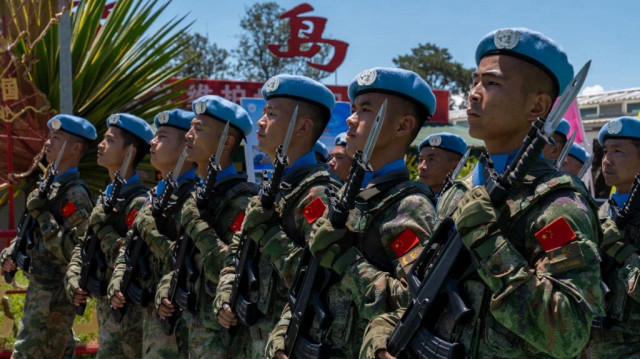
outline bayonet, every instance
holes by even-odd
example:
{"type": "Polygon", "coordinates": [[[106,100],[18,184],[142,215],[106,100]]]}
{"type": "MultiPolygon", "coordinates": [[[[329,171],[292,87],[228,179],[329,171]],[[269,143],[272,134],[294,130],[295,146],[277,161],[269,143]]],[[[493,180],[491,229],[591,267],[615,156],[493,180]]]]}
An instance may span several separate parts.
{"type": "Polygon", "coordinates": [[[556,161],[555,168],[558,170],[562,170],[563,165],[572,145],[574,142],[577,131],[574,131],[571,136],[570,138],[565,144],[561,152],[556,161]]]}
{"type": "Polygon", "coordinates": [[[297,122],[298,106],[296,105],[288,127],[287,131],[282,147],[282,155],[286,158],[288,151],[288,149],[295,126],[297,122]]]}
{"type": "Polygon", "coordinates": [[[586,172],[591,166],[591,157],[587,158],[585,162],[581,168],[577,175],[578,178],[582,179],[586,172]]]}
{"type": "Polygon", "coordinates": [[[543,131],[549,138],[552,135],[573,101],[579,92],[586,78],[590,68],[591,60],[589,60],[582,68],[562,93],[558,101],[548,116],[543,127],[543,131]]]}
{"type": "Polygon", "coordinates": [[[374,148],[385,118],[386,112],[387,102],[386,97],[381,106],[375,119],[366,142],[363,150],[362,159],[363,163],[369,163],[370,158],[374,148]]]}
{"type": "Polygon", "coordinates": [[[120,169],[118,173],[117,171],[115,176],[116,178],[119,172],[120,177],[121,176],[123,184],[127,182],[125,177],[126,171],[130,163],[132,156],[133,148],[134,148],[133,144],[130,144],[122,164],[120,169]]]}
{"type": "Polygon", "coordinates": [[[173,189],[177,187],[176,177],[177,178],[183,166],[186,157],[187,151],[186,147],[185,147],[182,152],[179,158],[173,171],[168,174],[167,177],[167,182],[172,182],[173,189]]]}
{"type": "Polygon", "coordinates": [[[468,158],[470,154],[471,149],[469,147],[465,153],[458,163],[456,167],[452,173],[451,172],[451,177],[452,181],[456,179],[464,166],[465,166],[468,158]]]}
{"type": "Polygon", "coordinates": [[[227,134],[228,136],[229,126],[229,122],[227,121],[224,128],[219,140],[218,146],[215,155],[215,161],[214,166],[219,166],[220,161],[226,140],[227,134]]]}
{"type": "Polygon", "coordinates": [[[54,175],[56,175],[63,155],[66,148],[66,146],[67,142],[65,141],[62,146],[54,163],[54,164],[51,169],[54,171],[54,175]]]}
{"type": "Polygon", "coordinates": [[[60,149],[55,162],[51,165],[39,184],[38,193],[39,197],[43,198],[47,197],[54,179],[58,174],[59,165],[65,150],[67,142],[65,141],[60,149]]]}
{"type": "Polygon", "coordinates": [[[221,171],[220,163],[229,128],[229,122],[226,122],[224,129],[220,137],[216,153],[210,156],[207,171],[207,175],[204,186],[199,186],[196,190],[196,203],[198,207],[202,209],[206,207],[210,196],[215,184],[218,175],[221,171]]]}
{"type": "Polygon", "coordinates": [[[176,179],[180,172],[184,163],[186,156],[187,151],[186,146],[182,152],[173,171],[168,173],[167,175],[165,188],[159,197],[153,199],[152,204],[152,209],[151,211],[154,218],[159,218],[163,213],[165,209],[169,204],[169,200],[174,191],[178,186],[176,179]]]}

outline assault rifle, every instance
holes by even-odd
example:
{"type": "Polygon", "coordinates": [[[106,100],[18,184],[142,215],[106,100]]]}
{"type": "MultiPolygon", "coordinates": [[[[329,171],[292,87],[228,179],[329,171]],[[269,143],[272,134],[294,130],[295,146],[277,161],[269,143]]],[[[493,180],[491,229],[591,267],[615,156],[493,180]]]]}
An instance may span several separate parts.
{"type": "MultiPolygon", "coordinates": [[[[28,273],[30,269],[31,258],[27,252],[35,246],[35,242],[33,236],[33,228],[37,225],[36,221],[30,214],[28,210],[25,210],[18,227],[18,235],[16,238],[16,242],[10,254],[10,257],[17,267],[21,268],[24,272],[28,273]]],[[[66,140],[60,150],[55,161],[40,179],[38,189],[38,194],[39,198],[46,198],[50,191],[54,179],[58,174],[58,168],[66,147],[66,140]]],[[[11,283],[18,269],[13,270],[4,272],[4,278],[7,283],[11,283]]]]}
{"type": "Polygon", "coordinates": [[[556,170],[562,170],[562,168],[564,164],[566,158],[569,153],[571,147],[574,142],[576,134],[576,131],[574,131],[570,138],[565,144],[559,156],[556,161],[555,166],[556,170]]]}
{"type": "MultiPolygon", "coordinates": [[[[435,310],[440,294],[451,282],[451,276],[457,269],[469,267],[471,257],[464,247],[451,218],[447,218],[439,225],[431,239],[432,246],[422,252],[407,276],[412,294],[412,299],[404,314],[388,340],[387,349],[390,354],[396,357],[408,347],[418,358],[462,358],[465,354],[464,344],[459,343],[451,343],[436,337],[428,326],[427,320],[435,318],[439,315],[435,310]]],[[[562,117],[579,91],[586,77],[590,65],[588,61],[564,92],[546,120],[538,118],[533,124],[512,164],[500,176],[493,169],[490,160],[485,153],[490,174],[485,181],[485,187],[494,206],[499,207],[504,204],[511,189],[522,181],[530,169],[540,157],[543,147],[551,142],[551,137],[562,117]]],[[[464,320],[464,315],[457,320],[464,320]]]]}
{"type": "MultiPolygon", "coordinates": [[[[230,304],[233,311],[241,324],[249,327],[257,323],[263,315],[259,310],[256,303],[251,299],[259,290],[258,264],[260,260],[259,246],[243,232],[241,236],[240,250],[235,269],[235,280],[231,291],[230,304]]],[[[277,148],[274,163],[274,169],[270,179],[266,171],[262,173],[262,183],[259,198],[263,207],[267,209],[273,208],[276,196],[279,190],[284,170],[289,164],[287,154],[291,139],[297,120],[298,106],[296,106],[291,119],[283,144],[277,148]]],[[[224,341],[229,342],[235,333],[235,329],[226,331],[224,341]]]]}
{"type": "MultiPolygon", "coordinates": [[[[195,248],[195,244],[192,238],[184,234],[180,237],[180,241],[174,264],[168,295],[168,299],[176,310],[170,317],[161,319],[163,330],[166,335],[170,335],[174,332],[177,321],[181,314],[181,310],[187,310],[191,312],[195,312],[197,305],[197,296],[195,290],[195,284],[199,276],[199,272],[193,259],[193,255],[195,248]],[[184,287],[188,284],[188,288],[184,287]]],[[[220,160],[229,128],[229,122],[227,122],[221,135],[216,152],[209,159],[208,171],[205,185],[201,188],[199,187],[196,192],[196,204],[199,209],[206,208],[208,201],[212,194],[218,173],[221,172],[220,160]]]]}
{"type": "MultiPolygon", "coordinates": [[[[312,256],[308,246],[306,246],[292,285],[288,292],[288,299],[292,313],[285,337],[285,351],[289,358],[303,359],[312,359],[329,357],[331,348],[325,343],[315,343],[304,334],[314,322],[321,329],[327,329],[331,321],[330,315],[322,298],[322,294],[332,281],[333,271],[320,266],[318,259],[312,256]]],[[[330,203],[328,217],[334,228],[344,228],[350,210],[355,207],[355,200],[361,189],[366,172],[372,171],[369,161],[385,118],[387,100],[385,99],[380,108],[370,131],[363,150],[355,153],[348,179],[345,185],[345,190],[339,200],[332,186],[327,188],[328,196],[330,203]]]]}
{"type": "Polygon", "coordinates": [[[448,190],[453,184],[455,180],[458,176],[463,167],[466,165],[466,162],[470,154],[471,149],[469,148],[462,157],[453,171],[448,173],[442,188],[437,196],[440,196],[448,190]]]}
{"type": "Polygon", "coordinates": [[[617,227],[621,230],[623,230],[628,222],[632,217],[640,212],[640,173],[637,173],[635,177],[634,182],[631,189],[629,197],[621,209],[617,210],[614,202],[609,198],[610,206],[612,213],[611,219],[615,222],[617,227]]]}
{"type": "MultiPolygon", "coordinates": [[[[125,258],[126,266],[121,283],[120,290],[126,298],[131,300],[134,304],[146,307],[150,300],[152,293],[135,283],[138,278],[145,280],[149,279],[151,275],[146,259],[150,249],[135,226],[128,247],[125,252],[125,258]]],[[[174,178],[181,170],[186,156],[186,147],[182,152],[176,165],[175,169],[167,174],[166,184],[161,194],[151,200],[151,212],[153,217],[157,219],[161,219],[172,195],[178,185],[174,178]]],[[[117,322],[121,322],[123,317],[126,312],[126,302],[123,308],[114,308],[113,313],[117,322]]]]}
{"type": "MultiPolygon", "coordinates": [[[[102,296],[106,295],[108,285],[107,278],[105,278],[108,266],[104,254],[100,248],[100,241],[90,224],[86,231],[84,244],[81,251],[82,264],[79,282],[79,287],[93,296],[102,296]]],[[[117,202],[122,200],[119,197],[122,187],[126,182],[123,175],[128,167],[131,159],[133,149],[133,145],[130,145],[124,160],[119,171],[115,171],[112,190],[109,196],[103,195],[103,199],[102,204],[105,214],[111,214],[117,202]]],[[[83,315],[86,307],[86,302],[74,308],[77,315],[83,315]]]]}

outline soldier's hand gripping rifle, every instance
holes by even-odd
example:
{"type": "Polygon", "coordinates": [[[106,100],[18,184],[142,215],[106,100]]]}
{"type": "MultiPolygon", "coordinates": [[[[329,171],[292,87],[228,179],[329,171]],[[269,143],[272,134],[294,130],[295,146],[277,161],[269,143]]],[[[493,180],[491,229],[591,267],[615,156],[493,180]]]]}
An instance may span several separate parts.
{"type": "MultiPolygon", "coordinates": [[[[25,272],[29,272],[31,259],[27,252],[34,247],[33,229],[37,222],[31,215],[28,210],[25,210],[18,227],[18,233],[15,244],[10,255],[10,257],[17,267],[21,268],[25,272]]],[[[53,181],[58,174],[58,169],[63,155],[66,148],[66,140],[62,146],[58,154],[54,163],[50,165],[45,174],[40,178],[38,189],[38,196],[41,198],[46,198],[50,192],[53,181]]],[[[18,269],[8,271],[4,271],[4,277],[6,283],[11,283],[18,269]]]]}
{"type": "MultiPolygon", "coordinates": [[[[258,265],[260,258],[259,246],[243,232],[241,236],[240,250],[235,269],[236,277],[231,291],[230,304],[233,311],[242,325],[253,326],[262,316],[255,302],[251,300],[251,294],[257,292],[259,288],[258,275],[258,265]]],[[[274,163],[274,169],[270,179],[267,172],[263,171],[262,187],[259,194],[259,198],[263,207],[267,209],[273,208],[276,196],[279,190],[284,170],[289,164],[287,154],[293,132],[297,121],[298,107],[296,105],[283,143],[277,148],[274,163]]],[[[223,332],[225,336],[224,341],[230,342],[231,338],[234,334],[236,328],[232,328],[223,332]]]]}
{"type": "Polygon", "coordinates": [[[444,193],[451,187],[461,171],[464,167],[470,154],[471,149],[469,148],[462,157],[453,171],[448,173],[441,190],[438,194],[439,197],[444,193]]]}
{"type": "MultiPolygon", "coordinates": [[[[306,246],[292,285],[289,290],[288,297],[292,315],[285,337],[285,351],[289,358],[302,359],[311,359],[324,358],[330,356],[330,345],[314,342],[304,335],[312,324],[316,323],[320,329],[327,329],[331,321],[329,312],[322,298],[322,294],[331,281],[333,275],[332,271],[319,265],[319,260],[311,254],[308,246],[306,246]]],[[[371,172],[370,159],[385,118],[387,103],[386,98],[380,108],[370,131],[363,150],[356,152],[342,196],[338,199],[332,187],[327,188],[327,194],[330,201],[328,218],[334,228],[344,228],[348,217],[349,211],[355,207],[355,200],[361,189],[366,172],[371,172]]]]}
{"type": "MultiPolygon", "coordinates": [[[[438,313],[434,312],[434,304],[440,294],[451,282],[451,275],[456,269],[469,267],[469,256],[463,245],[459,234],[455,231],[453,220],[448,216],[436,229],[431,239],[432,246],[422,252],[407,276],[412,297],[410,304],[388,340],[387,349],[390,354],[396,357],[408,347],[418,358],[462,358],[465,354],[465,347],[459,343],[451,343],[436,337],[430,330],[428,321],[438,317],[438,313]],[[466,254],[466,264],[459,260],[462,254],[466,254]]],[[[498,176],[494,170],[486,180],[485,187],[494,206],[499,207],[505,203],[510,189],[521,182],[530,169],[540,157],[543,147],[551,142],[550,137],[583,84],[591,62],[587,62],[566,89],[546,120],[537,119],[534,123],[515,159],[502,175],[498,176]]]]}
{"type": "MultiPolygon", "coordinates": [[[[170,301],[174,309],[173,314],[169,317],[161,319],[162,328],[166,335],[170,335],[174,332],[176,323],[180,316],[182,310],[195,311],[197,304],[197,299],[196,294],[193,288],[199,276],[192,255],[194,251],[195,245],[192,238],[184,234],[180,236],[180,241],[175,260],[167,299],[170,301]],[[188,284],[191,288],[184,287],[188,284]]],[[[206,181],[203,187],[199,187],[196,192],[196,204],[199,209],[204,209],[212,195],[217,176],[222,171],[220,163],[224,146],[229,129],[229,122],[226,122],[224,129],[219,139],[217,150],[209,159],[208,171],[206,181]]]]}
{"type": "Polygon", "coordinates": [[[570,138],[565,144],[561,152],[556,161],[555,165],[555,169],[558,170],[562,170],[565,160],[574,142],[577,131],[574,131],[571,136],[570,138]]]}
{"type": "MultiPolygon", "coordinates": [[[[140,237],[139,229],[135,225],[132,233],[131,231],[131,239],[125,253],[126,265],[120,287],[120,291],[128,300],[122,308],[113,308],[113,314],[117,322],[121,322],[129,302],[146,307],[149,301],[151,294],[147,290],[142,288],[135,282],[137,278],[142,278],[146,279],[150,275],[146,260],[149,249],[144,239],[140,237]]],[[[166,208],[170,203],[169,200],[173,194],[178,185],[174,178],[180,173],[186,157],[186,147],[182,152],[173,171],[168,173],[165,186],[162,193],[158,197],[154,197],[151,201],[151,210],[153,217],[157,219],[162,217],[166,208]]]]}
{"type": "MultiPolygon", "coordinates": [[[[106,295],[107,291],[108,283],[105,277],[107,269],[106,258],[100,248],[100,241],[90,224],[86,232],[83,246],[81,252],[82,265],[79,282],[79,287],[89,293],[89,295],[98,297],[106,295]]],[[[133,151],[133,145],[130,145],[122,164],[120,170],[115,172],[112,190],[108,196],[102,195],[102,204],[104,213],[108,215],[112,213],[115,205],[120,201],[123,201],[119,197],[122,187],[127,181],[123,177],[130,163],[133,151]]],[[[86,302],[74,308],[76,315],[83,315],[86,307],[86,302]]]]}
{"type": "Polygon", "coordinates": [[[622,208],[619,210],[616,209],[615,203],[611,203],[612,201],[611,199],[609,200],[611,205],[612,214],[611,219],[615,222],[617,227],[621,230],[623,230],[629,221],[634,215],[638,215],[640,212],[640,173],[637,173],[635,177],[634,182],[631,189],[629,197],[622,208]]]}

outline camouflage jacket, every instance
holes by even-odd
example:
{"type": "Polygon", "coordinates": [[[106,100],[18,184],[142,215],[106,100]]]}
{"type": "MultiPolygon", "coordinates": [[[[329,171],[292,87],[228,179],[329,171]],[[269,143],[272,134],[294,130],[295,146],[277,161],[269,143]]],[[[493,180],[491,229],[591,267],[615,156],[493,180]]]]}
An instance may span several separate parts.
{"type": "MultiPolygon", "coordinates": [[[[282,256],[274,258],[264,255],[260,255],[259,268],[260,276],[259,280],[260,290],[257,302],[259,310],[266,315],[266,319],[255,325],[266,333],[270,332],[280,317],[286,301],[286,294],[296,272],[304,244],[310,237],[312,223],[318,218],[306,218],[305,209],[318,197],[326,209],[328,201],[325,189],[329,186],[337,187],[340,181],[322,165],[303,165],[284,175],[281,184],[280,190],[275,200],[275,209],[279,216],[279,229],[285,233],[288,240],[282,243],[282,256]]],[[[240,235],[236,233],[228,250],[222,271],[214,302],[214,314],[218,312],[224,303],[229,303],[232,289],[235,279],[235,267],[236,259],[239,254],[240,235]]]]}
{"type": "MultiPolygon", "coordinates": [[[[31,263],[29,273],[25,273],[30,283],[41,289],[51,289],[63,285],[63,281],[72,252],[79,241],[79,234],[85,233],[88,223],[88,219],[93,207],[93,203],[89,191],[84,182],[79,177],[79,173],[62,173],[53,183],[48,195],[50,203],[49,211],[45,211],[38,219],[38,225],[34,226],[32,234],[35,240],[34,248],[26,251],[31,258],[31,263]]],[[[15,238],[10,246],[4,250],[0,256],[0,263],[5,260],[16,244],[15,238]]],[[[29,198],[38,195],[38,187],[29,194],[29,198]]]]}
{"type": "MultiPolygon", "coordinates": [[[[574,176],[555,171],[547,162],[539,161],[526,178],[524,185],[510,190],[506,205],[498,209],[500,213],[498,236],[508,239],[507,244],[495,249],[490,259],[480,263],[477,272],[458,283],[463,299],[473,311],[472,320],[456,325],[447,307],[438,317],[428,323],[435,335],[444,340],[464,344],[468,358],[576,357],[588,341],[591,321],[603,311],[603,298],[600,286],[599,257],[596,246],[600,233],[595,216],[595,203],[574,176]],[[535,235],[559,217],[564,218],[576,236],[571,242],[555,251],[546,252],[535,235]]],[[[376,318],[367,329],[367,336],[361,351],[361,357],[372,357],[377,350],[386,348],[386,340],[402,314],[403,310],[376,318]]],[[[457,181],[441,198],[438,205],[439,221],[452,213],[463,193],[472,187],[472,177],[457,181]]]]}
{"type": "MultiPolygon", "coordinates": [[[[429,188],[421,183],[411,182],[406,171],[397,171],[374,179],[361,191],[356,201],[356,207],[350,211],[347,223],[347,227],[354,237],[355,244],[361,254],[361,258],[348,268],[342,277],[333,282],[321,295],[330,313],[332,321],[328,329],[322,330],[314,323],[308,332],[299,334],[316,343],[324,343],[332,348],[331,357],[340,358],[357,358],[366,325],[375,316],[406,306],[409,300],[409,293],[404,280],[407,269],[430,238],[435,217],[435,210],[433,204],[435,197],[429,188]]],[[[274,358],[276,350],[283,350],[285,337],[291,316],[290,308],[288,307],[275,329],[271,332],[267,346],[267,357],[274,358]]]]}
{"type": "MultiPolygon", "coordinates": [[[[637,335],[640,334],[640,289],[638,286],[640,279],[640,258],[637,248],[640,248],[640,213],[632,217],[625,227],[625,233],[630,242],[635,246],[636,252],[626,259],[624,264],[618,264],[615,260],[604,254],[603,278],[609,287],[611,291],[606,303],[607,315],[611,326],[611,330],[614,330],[637,335]]],[[[600,208],[598,214],[600,219],[603,220],[610,216],[610,206],[609,202],[605,202],[600,208]]]]}
{"type": "MultiPolygon", "coordinates": [[[[213,192],[205,208],[198,208],[195,196],[190,197],[185,203],[180,215],[183,228],[189,224],[184,221],[197,223],[193,240],[195,245],[195,250],[188,254],[196,265],[196,269],[199,274],[198,278],[193,287],[198,299],[198,314],[207,327],[219,328],[216,320],[212,315],[211,307],[228,246],[231,242],[234,234],[240,230],[245,211],[250,197],[257,194],[257,186],[252,183],[247,183],[247,175],[235,175],[216,182],[213,192]]],[[[164,276],[160,282],[156,294],[156,307],[160,304],[162,298],[167,298],[174,271],[164,276]]]]}
{"type": "Polygon", "coordinates": [[[157,235],[141,238],[148,244],[149,250],[146,260],[151,276],[140,284],[151,293],[155,293],[158,282],[164,275],[172,270],[171,263],[172,246],[178,236],[181,226],[178,214],[184,203],[192,194],[194,190],[195,180],[189,179],[181,182],[170,199],[170,204],[159,219],[154,219],[151,212],[152,200],[155,196],[155,188],[151,190],[149,195],[141,210],[136,215],[132,230],[128,233],[116,259],[114,269],[108,290],[108,297],[111,298],[120,288],[120,284],[126,268],[127,251],[132,245],[133,241],[132,234],[137,232],[137,224],[144,216],[147,221],[154,221],[156,225],[157,235]]]}
{"type": "MultiPolygon", "coordinates": [[[[128,182],[122,186],[119,198],[121,199],[114,208],[112,213],[106,216],[104,221],[98,222],[93,225],[91,229],[99,240],[101,253],[97,255],[103,255],[107,265],[107,269],[103,277],[108,283],[111,277],[120,248],[127,233],[131,228],[136,215],[144,203],[147,195],[148,190],[141,180],[137,180],[128,182]]],[[[83,264],[82,251],[86,244],[87,234],[79,239],[81,240],[74,249],[71,260],[68,267],[65,279],[67,295],[72,298],[79,287],[78,282],[79,282],[83,264]]],[[[103,206],[103,196],[101,196],[96,204],[94,211],[103,206]]]]}

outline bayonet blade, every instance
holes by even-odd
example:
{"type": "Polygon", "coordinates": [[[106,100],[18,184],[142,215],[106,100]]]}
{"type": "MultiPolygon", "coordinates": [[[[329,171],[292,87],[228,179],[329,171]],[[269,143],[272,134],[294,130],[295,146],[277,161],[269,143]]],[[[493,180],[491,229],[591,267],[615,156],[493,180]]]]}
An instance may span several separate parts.
{"type": "Polygon", "coordinates": [[[283,158],[286,158],[287,153],[291,138],[297,121],[298,109],[298,105],[296,105],[288,127],[286,135],[283,144],[283,149],[282,154],[283,158]]]}
{"type": "Polygon", "coordinates": [[[562,119],[564,115],[579,92],[587,76],[591,63],[590,59],[582,68],[570,83],[564,91],[556,104],[547,118],[543,127],[543,132],[549,137],[551,136],[562,119]]]}
{"type": "Polygon", "coordinates": [[[570,138],[566,143],[556,161],[555,167],[557,170],[561,170],[564,164],[564,162],[574,142],[576,134],[577,131],[574,131],[570,138]]]}
{"type": "MultiPolygon", "coordinates": [[[[173,179],[177,178],[181,170],[185,160],[187,151],[186,146],[185,146],[179,158],[175,168],[174,167],[174,171],[171,172],[175,178],[173,179]]],[[[174,187],[177,187],[175,183],[174,182],[174,187]]]]}
{"type": "Polygon", "coordinates": [[[458,176],[463,167],[465,166],[471,150],[469,147],[463,156],[458,163],[456,167],[452,173],[451,180],[455,180],[458,176]]]}
{"type": "Polygon", "coordinates": [[[386,115],[387,99],[385,98],[384,102],[383,102],[375,119],[366,142],[363,151],[362,159],[363,163],[368,163],[374,148],[386,115]]]}
{"type": "Polygon", "coordinates": [[[53,170],[57,171],[58,168],[65,150],[67,141],[65,141],[62,146],[53,165],[53,170]]]}
{"type": "Polygon", "coordinates": [[[227,135],[228,135],[229,127],[229,122],[227,121],[225,125],[224,129],[220,137],[217,149],[215,155],[215,161],[214,165],[217,166],[219,165],[223,150],[227,135]]]}
{"type": "Polygon", "coordinates": [[[577,175],[578,178],[582,179],[586,172],[591,166],[591,158],[588,158],[585,162],[580,170],[577,175]]]}
{"type": "Polygon", "coordinates": [[[124,176],[131,160],[133,149],[134,148],[133,144],[130,144],[127,152],[124,159],[121,167],[119,171],[121,178],[122,176],[123,183],[126,183],[126,178],[124,178],[124,176]]]}

